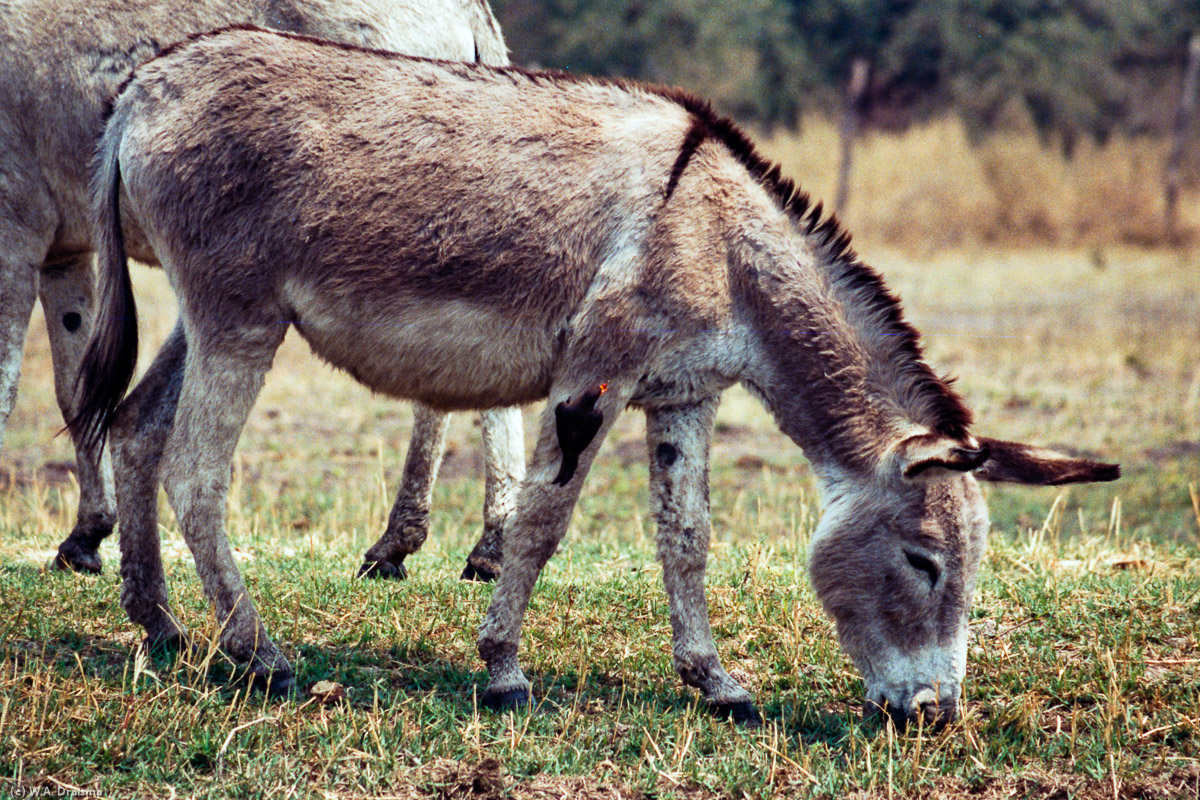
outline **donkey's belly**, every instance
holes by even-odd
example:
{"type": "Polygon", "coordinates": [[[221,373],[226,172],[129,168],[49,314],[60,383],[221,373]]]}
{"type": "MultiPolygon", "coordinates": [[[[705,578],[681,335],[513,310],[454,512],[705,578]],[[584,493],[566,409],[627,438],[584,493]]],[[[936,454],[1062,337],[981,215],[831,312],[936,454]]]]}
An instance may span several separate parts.
{"type": "Polygon", "coordinates": [[[521,323],[508,315],[469,304],[453,302],[396,304],[386,312],[361,308],[334,309],[325,304],[303,303],[297,309],[296,328],[320,356],[374,390],[395,397],[414,399],[447,410],[491,407],[531,402],[547,395],[556,348],[556,336],[549,327],[521,323]]]}

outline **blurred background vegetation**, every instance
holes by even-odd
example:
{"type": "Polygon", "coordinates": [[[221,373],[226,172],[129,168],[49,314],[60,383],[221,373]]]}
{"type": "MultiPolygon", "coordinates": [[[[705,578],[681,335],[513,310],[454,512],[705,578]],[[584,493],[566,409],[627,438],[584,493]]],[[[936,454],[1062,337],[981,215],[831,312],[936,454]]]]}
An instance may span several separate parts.
{"type": "MultiPolygon", "coordinates": [[[[1164,240],[1164,178],[1181,98],[1190,35],[1200,31],[1200,2],[1190,0],[742,0],[493,0],[517,63],[682,85],[712,100],[718,108],[752,127],[767,147],[812,192],[832,201],[837,190],[838,128],[852,112],[862,155],[856,155],[846,214],[860,237],[954,244],[966,240],[1057,244],[1124,242],[1151,244],[1164,240]],[[857,61],[866,81],[851,99],[846,92],[857,61]],[[930,205],[951,213],[930,231],[930,205]]],[[[1180,210],[1181,237],[1197,237],[1200,176],[1199,124],[1193,118],[1186,129],[1180,210]]]]}

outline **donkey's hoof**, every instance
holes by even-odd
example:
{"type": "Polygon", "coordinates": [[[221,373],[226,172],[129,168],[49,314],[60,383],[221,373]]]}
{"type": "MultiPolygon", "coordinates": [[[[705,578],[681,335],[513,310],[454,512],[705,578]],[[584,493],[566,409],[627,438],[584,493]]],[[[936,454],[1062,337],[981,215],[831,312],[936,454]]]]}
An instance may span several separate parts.
{"type": "Polygon", "coordinates": [[[169,633],[149,634],[143,639],[139,647],[151,655],[171,654],[188,650],[193,646],[186,635],[176,630],[169,633]]]}
{"type": "Polygon", "coordinates": [[[460,577],[461,580],[475,582],[488,583],[494,581],[498,574],[483,566],[475,566],[469,560],[460,577]]]}
{"type": "Polygon", "coordinates": [[[262,692],[275,699],[285,699],[294,695],[297,690],[295,678],[290,668],[286,669],[276,669],[268,671],[251,668],[246,676],[253,691],[262,692]]]}
{"type": "Polygon", "coordinates": [[[358,571],[358,576],[364,578],[399,580],[404,580],[409,576],[402,561],[397,563],[380,560],[366,559],[358,571]]]}
{"type": "Polygon", "coordinates": [[[525,688],[514,689],[495,691],[491,689],[486,690],[480,700],[480,704],[487,709],[497,712],[532,707],[533,699],[529,690],[525,688]]]}
{"type": "Polygon", "coordinates": [[[97,549],[88,549],[71,540],[67,539],[60,544],[53,563],[54,570],[95,575],[100,574],[102,570],[102,562],[97,549]]]}
{"type": "Polygon", "coordinates": [[[737,726],[752,729],[761,727],[763,723],[762,718],[752,702],[747,701],[741,702],[719,703],[710,703],[709,706],[712,714],[719,719],[725,719],[732,720],[737,726]]]}

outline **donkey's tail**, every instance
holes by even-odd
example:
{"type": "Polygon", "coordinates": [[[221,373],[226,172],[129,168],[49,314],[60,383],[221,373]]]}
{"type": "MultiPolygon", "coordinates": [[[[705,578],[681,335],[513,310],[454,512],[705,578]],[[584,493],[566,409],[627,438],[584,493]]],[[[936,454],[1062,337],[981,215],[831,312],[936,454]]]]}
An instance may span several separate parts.
{"type": "Polygon", "coordinates": [[[92,190],[94,233],[100,282],[95,324],[76,379],[76,410],[67,427],[76,442],[92,446],[102,446],[112,424],[116,409],[131,382],[137,359],[138,334],[136,306],[131,284],[120,216],[121,177],[119,155],[123,129],[118,111],[110,120],[99,147],[92,190]]]}

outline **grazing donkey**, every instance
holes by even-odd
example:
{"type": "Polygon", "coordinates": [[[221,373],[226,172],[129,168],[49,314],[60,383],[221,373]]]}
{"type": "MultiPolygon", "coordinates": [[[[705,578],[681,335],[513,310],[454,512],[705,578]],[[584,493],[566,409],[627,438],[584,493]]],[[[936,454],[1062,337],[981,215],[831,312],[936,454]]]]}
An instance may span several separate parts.
{"type": "MultiPolygon", "coordinates": [[[[0,4],[0,441],[16,398],[23,343],[35,300],[40,295],[48,326],[58,403],[67,419],[74,414],[73,381],[91,328],[93,283],[91,263],[92,240],[87,222],[89,162],[103,128],[105,104],[135,65],[155,54],[161,46],[201,31],[244,22],[432,57],[506,65],[508,51],[486,0],[156,0],[27,0],[0,4]]],[[[446,432],[447,415],[419,405],[402,486],[383,538],[368,552],[361,572],[374,576],[404,577],[403,556],[419,547],[427,531],[429,502],[446,432]]],[[[487,484],[484,537],[470,558],[464,577],[489,578],[498,569],[500,535],[525,467],[519,411],[499,408],[484,414],[487,484]]],[[[100,572],[99,543],[111,532],[115,519],[112,471],[103,452],[76,444],[81,499],[76,526],[58,550],[55,565],[83,572],[100,572]]],[[[130,453],[120,471],[129,473],[115,490],[132,504],[132,518],[152,527],[155,496],[143,494],[142,465],[130,453]]],[[[153,251],[140,245],[131,250],[135,257],[153,261],[153,251]]],[[[177,333],[170,342],[181,353],[185,344],[177,333]]]]}
{"type": "MultiPolygon", "coordinates": [[[[228,549],[223,524],[233,449],[288,323],[323,357],[377,391],[450,410],[549,399],[535,453],[505,535],[503,567],[477,643],[491,675],[483,703],[502,708],[530,703],[529,685],[517,661],[519,633],[534,581],[559,542],[599,444],[627,404],[644,409],[658,546],[670,608],[676,671],[718,711],[750,724],[759,721],[750,695],[722,669],[710,630],[703,585],[710,531],[707,477],[711,427],[721,391],[739,380],[763,401],[783,431],[803,448],[822,484],[824,514],[811,547],[811,579],[867,685],[867,701],[901,719],[941,724],[955,716],[964,671],[968,613],[989,521],[977,479],[1042,484],[1114,479],[1119,468],[971,434],[967,407],[923,360],[917,337],[879,276],[855,257],[840,227],[757,155],[741,131],[702,102],[678,91],[554,74],[416,59],[240,28],[197,38],[141,66],[117,100],[102,141],[94,201],[103,285],[99,322],[81,371],[83,399],[72,430],[90,442],[110,431],[122,448],[139,433],[121,419],[176,414],[171,441],[147,446],[146,460],[162,457],[162,477],[222,628],[221,646],[275,690],[291,685],[292,670],[263,627],[228,549]],[[138,224],[178,292],[188,344],[186,358],[167,349],[134,393],[120,404],[135,358],[136,322],[122,240],[121,216],[138,224]]],[[[125,608],[154,637],[175,632],[157,562],[157,539],[122,539],[125,608]]]]}

